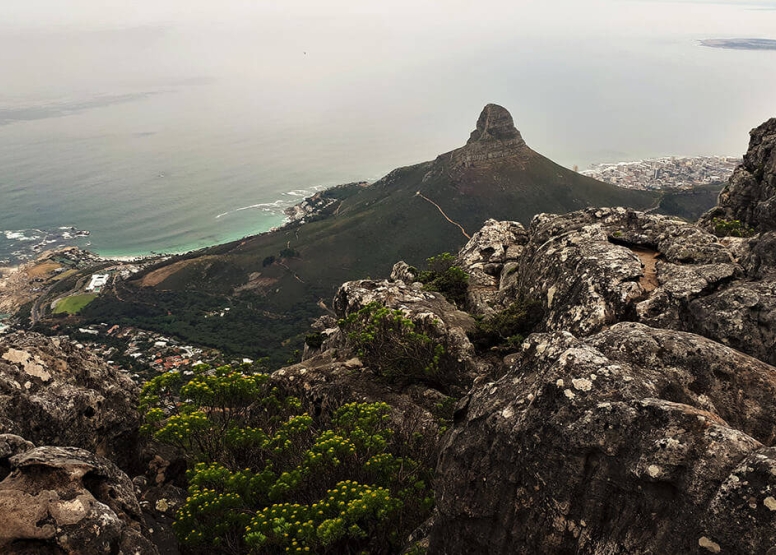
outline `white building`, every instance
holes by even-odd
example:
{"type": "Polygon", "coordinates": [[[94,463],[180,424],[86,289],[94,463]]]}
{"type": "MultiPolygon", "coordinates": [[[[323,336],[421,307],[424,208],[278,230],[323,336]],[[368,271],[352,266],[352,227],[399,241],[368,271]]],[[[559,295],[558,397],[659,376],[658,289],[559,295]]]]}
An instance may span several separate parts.
{"type": "Polygon", "coordinates": [[[91,276],[91,280],[89,284],[86,288],[86,291],[94,291],[99,293],[102,287],[106,285],[109,278],[109,274],[94,274],[91,276]]]}

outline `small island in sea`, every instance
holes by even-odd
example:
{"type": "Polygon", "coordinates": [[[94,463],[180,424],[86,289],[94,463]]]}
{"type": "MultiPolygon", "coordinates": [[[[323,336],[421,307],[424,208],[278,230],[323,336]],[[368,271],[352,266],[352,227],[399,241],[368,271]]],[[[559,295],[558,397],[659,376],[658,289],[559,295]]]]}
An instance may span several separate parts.
{"type": "Polygon", "coordinates": [[[776,50],[776,40],[771,39],[751,38],[734,38],[732,39],[709,39],[701,40],[700,45],[709,47],[729,49],[742,50],[776,50]]]}

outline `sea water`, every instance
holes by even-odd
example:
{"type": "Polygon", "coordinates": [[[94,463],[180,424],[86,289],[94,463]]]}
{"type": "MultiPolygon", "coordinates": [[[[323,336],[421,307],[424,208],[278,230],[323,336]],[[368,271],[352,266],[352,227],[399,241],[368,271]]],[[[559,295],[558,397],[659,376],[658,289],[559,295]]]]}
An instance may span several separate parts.
{"type": "Polygon", "coordinates": [[[509,109],[530,147],[567,166],[669,155],[740,155],[746,150],[748,130],[776,113],[776,52],[702,48],[700,39],[742,37],[776,38],[776,6],[772,3],[645,2],[610,0],[560,1],[540,8],[536,2],[347,2],[230,3],[227,9],[210,2],[168,2],[131,11],[120,3],[99,9],[84,0],[66,8],[53,0],[0,5],[0,266],[31,257],[40,249],[75,243],[107,257],[191,250],[265,231],[284,222],[283,209],[321,188],[351,181],[377,179],[393,168],[429,159],[464,144],[484,103],[496,102],[509,109]]]}

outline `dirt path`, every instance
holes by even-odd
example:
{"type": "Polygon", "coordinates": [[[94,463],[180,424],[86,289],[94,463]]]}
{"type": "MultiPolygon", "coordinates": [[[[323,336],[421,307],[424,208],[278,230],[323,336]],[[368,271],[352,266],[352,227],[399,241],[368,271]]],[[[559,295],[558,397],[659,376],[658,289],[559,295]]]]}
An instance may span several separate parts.
{"type": "Polygon", "coordinates": [[[467,239],[471,239],[471,237],[460,224],[454,221],[448,217],[439,205],[418,191],[415,195],[422,198],[436,207],[446,220],[460,229],[462,233],[467,239]]]}
{"type": "Polygon", "coordinates": [[[659,285],[656,268],[656,263],[660,253],[650,249],[639,247],[631,247],[631,250],[638,256],[642,263],[644,275],[640,278],[639,282],[642,288],[648,293],[654,291],[659,285]]]}

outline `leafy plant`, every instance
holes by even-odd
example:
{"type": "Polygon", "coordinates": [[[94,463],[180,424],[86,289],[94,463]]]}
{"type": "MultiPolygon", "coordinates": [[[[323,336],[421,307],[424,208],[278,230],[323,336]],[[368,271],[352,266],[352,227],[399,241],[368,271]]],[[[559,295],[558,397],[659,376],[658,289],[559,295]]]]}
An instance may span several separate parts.
{"type": "Polygon", "coordinates": [[[517,348],[522,342],[525,336],[531,333],[541,320],[543,316],[543,306],[541,302],[528,299],[520,295],[516,300],[505,309],[477,322],[475,330],[469,334],[471,340],[477,348],[484,349],[499,345],[513,349],[517,348]]]}
{"type": "Polygon", "coordinates": [[[448,396],[435,405],[434,409],[432,412],[437,419],[439,427],[438,431],[439,435],[443,435],[449,428],[452,424],[456,405],[459,399],[455,397],[448,396]]]}
{"type": "Polygon", "coordinates": [[[452,382],[455,369],[451,359],[444,346],[421,331],[417,331],[415,323],[400,310],[387,308],[375,302],[367,305],[338,322],[362,360],[374,373],[391,383],[406,385],[414,383],[423,383],[442,388],[452,382]]]}
{"type": "Polygon", "coordinates": [[[447,300],[459,307],[463,307],[465,303],[469,277],[465,271],[455,264],[455,257],[446,252],[427,259],[429,269],[418,274],[418,281],[424,284],[424,289],[442,293],[447,300]]]}
{"type": "Polygon", "coordinates": [[[194,375],[188,380],[179,372],[169,372],[156,377],[145,384],[142,391],[139,408],[146,418],[140,432],[151,435],[158,441],[176,446],[185,452],[190,460],[207,462],[222,461],[239,466],[256,462],[254,454],[241,452],[240,443],[243,436],[237,430],[247,433],[254,429],[261,429],[263,433],[279,442],[277,435],[289,432],[289,419],[300,410],[299,399],[286,395],[270,383],[267,374],[247,373],[227,365],[211,370],[206,364],[194,368],[194,375]],[[253,427],[245,427],[249,422],[253,427]]]}
{"type": "Polygon", "coordinates": [[[322,345],[324,341],[324,336],[319,331],[314,333],[308,334],[305,338],[305,343],[312,349],[319,349],[322,345]]]}
{"type": "Polygon", "coordinates": [[[746,226],[739,220],[728,220],[720,218],[715,218],[711,221],[714,228],[714,234],[720,237],[732,236],[733,237],[752,237],[755,233],[754,229],[746,226]]]}
{"type": "Polygon", "coordinates": [[[311,416],[303,412],[298,399],[283,394],[262,374],[252,374],[226,366],[211,370],[203,365],[189,381],[177,371],[158,376],[144,386],[141,408],[145,417],[144,431],[159,441],[181,447],[190,459],[188,497],[176,515],[173,529],[187,551],[193,553],[340,553],[344,554],[397,552],[410,531],[427,517],[434,502],[430,487],[431,468],[402,453],[407,449],[390,428],[390,407],[384,403],[349,403],[332,414],[330,427],[319,427],[311,416]]]}

